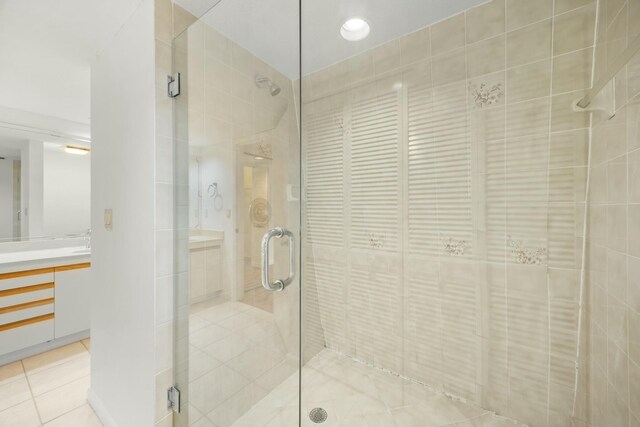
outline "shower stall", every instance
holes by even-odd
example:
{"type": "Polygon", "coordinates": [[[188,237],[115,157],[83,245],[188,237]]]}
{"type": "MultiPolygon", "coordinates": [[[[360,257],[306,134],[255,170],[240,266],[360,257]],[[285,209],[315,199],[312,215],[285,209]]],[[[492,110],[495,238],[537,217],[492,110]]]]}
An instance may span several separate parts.
{"type": "Polygon", "coordinates": [[[640,91],[639,1],[545,0],[403,0],[399,1],[225,0],[206,2],[183,0],[173,4],[173,80],[180,78],[180,94],[174,97],[175,220],[177,233],[173,372],[181,402],[173,417],[175,426],[249,427],[338,426],[640,426],[640,91]]]}

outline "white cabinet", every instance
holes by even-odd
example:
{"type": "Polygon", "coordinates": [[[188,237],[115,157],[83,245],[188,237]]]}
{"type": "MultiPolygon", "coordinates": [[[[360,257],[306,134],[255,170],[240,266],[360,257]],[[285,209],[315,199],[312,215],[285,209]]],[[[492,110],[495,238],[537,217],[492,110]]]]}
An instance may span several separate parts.
{"type": "Polygon", "coordinates": [[[30,323],[26,322],[18,326],[12,327],[8,329],[0,331],[0,354],[7,354],[25,348],[52,340],[54,333],[54,321],[52,317],[43,317],[30,323]]]}
{"type": "Polygon", "coordinates": [[[57,342],[66,343],[62,338],[90,330],[90,262],[65,265],[51,266],[26,270],[10,271],[0,274],[0,365],[16,359],[15,354],[7,357],[15,359],[9,360],[3,356],[21,350],[29,351],[30,347],[50,342],[51,348],[55,347],[57,342]]]}
{"type": "Polygon", "coordinates": [[[10,272],[0,274],[0,354],[6,354],[27,347],[49,341],[54,339],[54,268],[45,268],[26,271],[10,272]]]}
{"type": "Polygon", "coordinates": [[[64,268],[56,268],[55,275],[55,338],[59,338],[72,334],[90,329],[90,268],[70,268],[68,269],[64,268]]]}
{"type": "Polygon", "coordinates": [[[189,298],[191,303],[199,302],[218,295],[222,289],[221,271],[222,263],[221,247],[217,245],[199,245],[199,247],[192,247],[190,251],[190,269],[189,273],[190,285],[190,296],[189,298]]]}

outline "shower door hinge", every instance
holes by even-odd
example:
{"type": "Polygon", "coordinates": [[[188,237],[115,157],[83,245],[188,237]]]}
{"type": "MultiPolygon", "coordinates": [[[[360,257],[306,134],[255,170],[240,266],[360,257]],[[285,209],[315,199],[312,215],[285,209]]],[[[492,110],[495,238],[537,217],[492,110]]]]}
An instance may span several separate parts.
{"type": "Polygon", "coordinates": [[[172,386],[167,389],[167,409],[171,409],[179,414],[181,412],[181,408],[180,391],[176,386],[172,386]]]}
{"type": "Polygon", "coordinates": [[[167,92],[168,96],[174,98],[180,95],[181,85],[181,76],[179,72],[175,75],[167,75],[167,92]]]}

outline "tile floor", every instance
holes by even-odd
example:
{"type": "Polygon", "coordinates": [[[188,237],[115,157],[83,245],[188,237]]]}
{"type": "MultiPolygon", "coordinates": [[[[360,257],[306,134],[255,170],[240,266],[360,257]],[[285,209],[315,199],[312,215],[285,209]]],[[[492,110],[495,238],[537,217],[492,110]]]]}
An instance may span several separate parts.
{"type": "MultiPolygon", "coordinates": [[[[434,427],[438,426],[459,427],[513,427],[522,425],[514,421],[496,415],[483,409],[454,400],[421,385],[362,364],[325,348],[303,368],[302,381],[302,426],[307,427],[318,425],[310,421],[308,414],[314,407],[321,407],[327,411],[328,417],[322,427],[434,427]]],[[[298,409],[298,377],[295,373],[234,423],[232,427],[280,427],[288,425],[297,425],[298,409]]]]}
{"type": "MultiPolygon", "coordinates": [[[[190,387],[189,418],[192,427],[281,427],[298,425],[298,378],[296,358],[289,357],[278,331],[272,314],[241,302],[218,302],[211,306],[201,305],[190,317],[190,387]]],[[[314,425],[307,416],[313,407],[323,407],[329,415],[323,426],[412,427],[451,426],[503,427],[518,426],[516,422],[495,415],[485,410],[450,399],[423,386],[365,365],[326,349],[304,366],[302,376],[302,426],[309,427],[314,425]]],[[[100,422],[86,401],[90,370],[90,340],[84,340],[0,367],[0,427],[102,427],[100,422]]]]}
{"type": "Polygon", "coordinates": [[[86,394],[89,387],[90,373],[90,340],[83,340],[0,367],[0,427],[101,427],[102,425],[86,400],[86,394]]]}
{"type": "Polygon", "coordinates": [[[192,307],[190,318],[189,379],[189,421],[191,426],[200,427],[213,427],[229,426],[271,391],[297,370],[297,362],[288,357],[285,345],[278,332],[273,315],[266,311],[242,302],[226,302],[218,299],[206,305],[201,303],[192,307]]]}
{"type": "MultiPolygon", "coordinates": [[[[298,384],[297,361],[289,356],[279,334],[272,314],[242,302],[213,301],[207,306],[200,305],[190,316],[190,357],[189,418],[191,427],[282,427],[298,425],[298,384]]],[[[321,426],[420,427],[445,426],[463,427],[467,426],[500,427],[519,426],[516,422],[497,416],[485,410],[450,399],[423,386],[365,365],[326,349],[304,366],[302,377],[302,425],[306,427],[315,426],[307,416],[312,408],[321,407],[327,410],[328,418],[321,426]]]]}

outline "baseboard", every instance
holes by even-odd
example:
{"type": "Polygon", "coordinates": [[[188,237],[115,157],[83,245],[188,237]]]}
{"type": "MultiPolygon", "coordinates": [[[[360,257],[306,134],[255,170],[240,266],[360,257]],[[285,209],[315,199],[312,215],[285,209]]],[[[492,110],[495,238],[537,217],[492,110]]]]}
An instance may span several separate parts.
{"type": "Polygon", "coordinates": [[[91,387],[87,392],[87,400],[90,406],[91,406],[103,425],[103,427],[117,427],[117,425],[98,396],[94,393],[91,387]]]}
{"type": "Polygon", "coordinates": [[[90,334],[90,330],[87,330],[49,341],[26,348],[22,349],[0,356],[0,366],[20,360],[38,354],[75,342],[84,339],[89,338],[90,334]]]}

